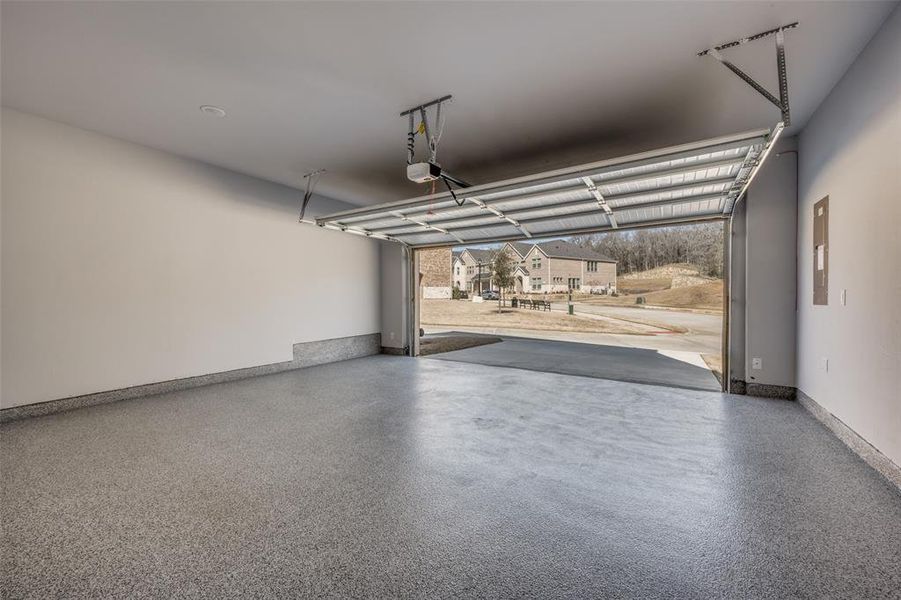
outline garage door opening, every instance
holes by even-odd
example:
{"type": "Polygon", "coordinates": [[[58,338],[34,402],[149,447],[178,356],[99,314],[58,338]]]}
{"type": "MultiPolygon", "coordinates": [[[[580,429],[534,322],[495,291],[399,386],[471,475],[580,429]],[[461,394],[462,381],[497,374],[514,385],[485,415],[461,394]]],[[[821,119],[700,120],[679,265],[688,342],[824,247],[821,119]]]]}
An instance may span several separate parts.
{"type": "MultiPolygon", "coordinates": [[[[570,247],[587,234],[628,232],[718,222],[729,240],[732,214],[783,130],[782,122],[770,130],[757,130],[529,176],[336,213],[316,219],[317,226],[402,244],[409,261],[405,298],[411,301],[412,310],[404,309],[409,355],[420,355],[419,323],[423,307],[420,297],[431,293],[419,265],[423,249],[444,248],[474,251],[495,248],[499,243],[521,248],[519,266],[525,267],[507,287],[515,292],[518,288],[529,302],[526,310],[550,313],[549,318],[580,318],[596,323],[614,316],[590,313],[588,307],[604,300],[615,305],[603,308],[608,311],[648,310],[648,300],[676,302],[683,294],[671,281],[687,274],[673,271],[682,263],[669,263],[670,271],[644,270],[642,279],[670,279],[669,287],[642,290],[644,308],[615,306],[625,291],[621,279],[589,281],[588,272],[600,275],[608,263],[600,258],[582,260],[584,271],[543,272],[544,264],[564,259],[570,247]],[[582,314],[569,314],[569,290],[590,296],[582,302],[582,314]],[[533,292],[547,293],[547,299],[530,297],[533,292]]],[[[563,346],[571,341],[546,340],[558,346],[543,360],[562,372],[580,362],[579,346],[563,346]]],[[[622,357],[623,350],[611,345],[607,362],[623,378],[641,347],[622,357]]],[[[491,273],[474,273],[480,291],[491,287],[491,273]]],[[[720,318],[722,339],[728,344],[728,319],[720,318]]],[[[633,327],[668,327],[663,323],[632,323],[633,327]]],[[[722,371],[728,373],[728,347],[722,353],[722,371]]],[[[674,377],[663,377],[659,384],[678,385],[674,377]]],[[[497,343],[481,345],[483,354],[495,349],[497,343]]],[[[726,316],[729,312],[729,294],[723,294],[726,316]]],[[[724,247],[724,265],[728,265],[729,249],[724,247]]],[[[620,327],[626,327],[627,318],[617,318],[620,327]]],[[[643,349],[669,359],[662,351],[643,349]]],[[[696,367],[707,372],[708,361],[696,367]]],[[[517,297],[517,312],[524,313],[517,297]]],[[[728,266],[724,278],[728,290],[728,266]]],[[[640,301],[630,297],[622,302],[640,301]]],[[[674,328],[692,328],[670,324],[674,328]]]]}
{"type": "Polygon", "coordinates": [[[420,355],[437,359],[715,391],[722,390],[722,359],[724,279],[722,221],[654,229],[570,236],[559,238],[418,250],[419,309],[420,355]]]}

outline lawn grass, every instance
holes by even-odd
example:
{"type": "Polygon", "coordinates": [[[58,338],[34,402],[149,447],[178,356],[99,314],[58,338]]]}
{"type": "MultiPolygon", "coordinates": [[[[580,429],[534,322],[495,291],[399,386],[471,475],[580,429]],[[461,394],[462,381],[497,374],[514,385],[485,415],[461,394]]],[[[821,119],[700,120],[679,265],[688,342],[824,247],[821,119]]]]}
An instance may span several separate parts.
{"type": "MultiPolygon", "coordinates": [[[[640,293],[626,294],[622,293],[617,296],[593,296],[582,301],[591,304],[598,305],[640,307],[636,299],[642,296],[645,300],[644,305],[650,307],[662,307],[721,312],[723,307],[723,280],[716,280],[704,284],[640,293]]],[[[620,282],[619,289],[623,289],[620,282]]]]}
{"type": "Polygon", "coordinates": [[[667,277],[659,278],[633,279],[622,278],[617,283],[617,291],[621,294],[641,294],[668,289],[672,287],[672,279],[667,277]]]}
{"type": "Polygon", "coordinates": [[[709,283],[665,290],[645,294],[646,304],[666,307],[700,309],[721,311],[723,307],[723,280],[719,280],[709,283]]]}
{"type": "Polygon", "coordinates": [[[430,326],[500,328],[548,331],[558,331],[630,334],[642,335],[646,333],[647,328],[633,323],[611,318],[592,318],[568,314],[557,311],[541,311],[524,308],[515,308],[506,307],[498,314],[498,303],[493,301],[489,302],[477,303],[466,300],[438,300],[428,299],[421,302],[421,324],[430,326]]]}

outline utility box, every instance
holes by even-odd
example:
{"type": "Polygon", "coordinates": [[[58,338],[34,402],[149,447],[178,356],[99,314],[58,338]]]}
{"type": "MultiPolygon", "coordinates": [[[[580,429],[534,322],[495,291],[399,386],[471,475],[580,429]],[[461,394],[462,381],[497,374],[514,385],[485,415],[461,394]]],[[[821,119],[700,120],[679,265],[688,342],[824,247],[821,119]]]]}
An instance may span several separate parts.
{"type": "Polygon", "coordinates": [[[813,305],[828,305],[828,269],[829,259],[828,236],[828,217],[829,197],[826,196],[814,205],[813,226],[813,305]]]}

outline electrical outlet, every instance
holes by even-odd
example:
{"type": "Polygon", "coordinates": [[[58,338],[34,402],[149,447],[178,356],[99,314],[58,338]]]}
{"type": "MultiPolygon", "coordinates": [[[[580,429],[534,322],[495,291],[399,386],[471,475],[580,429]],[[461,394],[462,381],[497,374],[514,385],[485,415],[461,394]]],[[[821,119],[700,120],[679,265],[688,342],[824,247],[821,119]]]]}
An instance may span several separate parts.
{"type": "Polygon", "coordinates": [[[751,365],[752,369],[757,370],[761,370],[762,368],[762,359],[758,357],[754,357],[753,359],[752,357],[751,365]]]}

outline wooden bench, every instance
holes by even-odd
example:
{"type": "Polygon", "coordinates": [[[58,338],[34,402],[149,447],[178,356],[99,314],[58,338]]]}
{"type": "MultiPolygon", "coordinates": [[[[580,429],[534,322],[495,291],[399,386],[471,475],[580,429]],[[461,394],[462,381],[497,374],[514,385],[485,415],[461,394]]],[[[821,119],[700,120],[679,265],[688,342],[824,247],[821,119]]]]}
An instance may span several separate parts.
{"type": "Polygon", "coordinates": [[[524,308],[526,307],[531,308],[532,304],[532,300],[528,299],[519,299],[518,302],[519,306],[524,308]]]}
{"type": "Polygon", "coordinates": [[[551,307],[550,302],[543,300],[533,300],[531,303],[531,309],[550,311],[551,307]]]}

